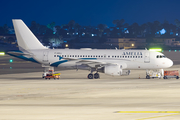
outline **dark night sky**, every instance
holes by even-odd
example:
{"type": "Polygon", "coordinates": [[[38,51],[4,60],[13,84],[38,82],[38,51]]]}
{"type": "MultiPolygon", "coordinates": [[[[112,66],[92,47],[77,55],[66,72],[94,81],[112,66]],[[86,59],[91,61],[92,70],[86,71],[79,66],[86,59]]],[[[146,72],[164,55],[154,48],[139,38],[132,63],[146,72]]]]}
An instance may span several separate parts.
{"type": "Polygon", "coordinates": [[[152,22],[156,20],[162,22],[166,20],[174,24],[174,19],[180,19],[180,0],[0,0],[0,26],[7,24],[10,26],[12,25],[11,19],[21,19],[28,25],[30,25],[31,21],[35,21],[40,24],[47,25],[47,24],[55,21],[56,25],[67,24],[70,20],[74,20],[81,25],[90,25],[95,26],[101,23],[106,24],[109,26],[113,26],[112,21],[116,19],[124,19],[126,23],[132,24],[132,23],[136,22],[140,25],[147,22],[152,22]]]}

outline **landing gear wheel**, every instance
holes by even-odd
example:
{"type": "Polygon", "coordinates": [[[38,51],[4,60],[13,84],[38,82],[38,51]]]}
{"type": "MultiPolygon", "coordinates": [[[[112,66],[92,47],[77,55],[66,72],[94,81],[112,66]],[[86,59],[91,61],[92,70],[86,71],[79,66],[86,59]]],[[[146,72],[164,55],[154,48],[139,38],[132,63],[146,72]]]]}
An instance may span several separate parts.
{"type": "Polygon", "coordinates": [[[99,73],[95,73],[94,75],[94,79],[96,79],[100,78],[99,75],[99,73]]]}
{"type": "Polygon", "coordinates": [[[150,76],[148,75],[147,74],[146,79],[150,79],[150,76]]]}
{"type": "Polygon", "coordinates": [[[179,76],[176,76],[176,79],[179,79],[179,76]]]}
{"type": "Polygon", "coordinates": [[[91,73],[89,74],[88,75],[88,79],[93,79],[93,74],[91,73]]]}
{"type": "Polygon", "coordinates": [[[167,77],[165,76],[162,78],[167,79],[167,77]]]}

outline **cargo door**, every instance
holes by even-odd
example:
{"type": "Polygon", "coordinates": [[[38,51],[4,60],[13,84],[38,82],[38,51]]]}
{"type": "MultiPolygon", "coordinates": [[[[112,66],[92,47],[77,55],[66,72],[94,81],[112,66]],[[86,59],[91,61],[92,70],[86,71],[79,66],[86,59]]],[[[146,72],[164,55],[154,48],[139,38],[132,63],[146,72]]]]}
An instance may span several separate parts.
{"type": "Polygon", "coordinates": [[[150,63],[150,52],[145,52],[144,61],[144,63],[150,63]]]}

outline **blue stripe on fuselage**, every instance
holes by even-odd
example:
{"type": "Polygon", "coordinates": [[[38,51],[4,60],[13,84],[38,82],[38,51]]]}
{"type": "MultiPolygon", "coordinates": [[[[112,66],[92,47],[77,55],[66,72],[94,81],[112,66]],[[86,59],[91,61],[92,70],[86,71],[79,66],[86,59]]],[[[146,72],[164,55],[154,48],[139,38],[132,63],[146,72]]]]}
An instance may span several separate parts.
{"type": "Polygon", "coordinates": [[[29,58],[25,57],[22,55],[19,56],[8,53],[10,55],[24,60],[33,62],[38,63],[40,62],[37,61],[33,58],[29,58]]]}
{"type": "Polygon", "coordinates": [[[59,61],[51,64],[50,66],[57,67],[59,67],[57,66],[63,63],[69,61],[67,60],[61,60],[63,61],[59,61]]]}

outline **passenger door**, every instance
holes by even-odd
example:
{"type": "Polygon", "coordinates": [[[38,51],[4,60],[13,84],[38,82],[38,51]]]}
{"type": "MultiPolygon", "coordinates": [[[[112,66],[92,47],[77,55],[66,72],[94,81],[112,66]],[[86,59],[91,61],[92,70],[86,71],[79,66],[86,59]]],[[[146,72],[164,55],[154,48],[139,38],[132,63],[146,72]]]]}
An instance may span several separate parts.
{"type": "Polygon", "coordinates": [[[150,52],[145,52],[144,61],[144,63],[150,63],[150,52]]]}
{"type": "Polygon", "coordinates": [[[48,62],[48,51],[43,51],[43,62],[46,62],[44,63],[48,62]]]}

